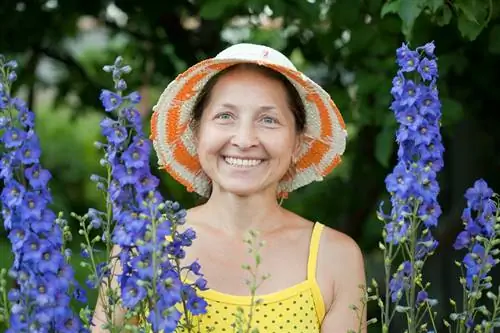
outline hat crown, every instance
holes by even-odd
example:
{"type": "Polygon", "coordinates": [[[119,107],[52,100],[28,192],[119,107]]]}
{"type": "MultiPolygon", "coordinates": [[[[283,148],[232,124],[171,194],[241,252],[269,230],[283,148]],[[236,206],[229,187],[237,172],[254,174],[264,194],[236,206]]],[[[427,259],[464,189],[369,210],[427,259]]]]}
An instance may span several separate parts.
{"type": "Polygon", "coordinates": [[[296,71],[296,68],[292,62],[284,55],[280,52],[270,47],[262,45],[247,43],[240,43],[231,46],[218,53],[215,59],[226,60],[244,60],[271,63],[285,67],[296,71]]]}

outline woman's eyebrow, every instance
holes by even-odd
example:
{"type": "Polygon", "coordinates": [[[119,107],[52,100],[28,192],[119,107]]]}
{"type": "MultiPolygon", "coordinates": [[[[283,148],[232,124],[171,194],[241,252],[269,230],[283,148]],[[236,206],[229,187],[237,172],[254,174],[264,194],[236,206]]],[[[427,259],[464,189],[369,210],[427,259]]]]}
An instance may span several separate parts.
{"type": "Polygon", "coordinates": [[[225,108],[232,109],[232,110],[236,110],[239,108],[235,105],[230,103],[223,103],[221,106],[225,108]]]}
{"type": "MultiPolygon", "coordinates": [[[[277,110],[277,107],[273,105],[262,105],[257,108],[261,111],[273,111],[277,110]]],[[[227,108],[233,110],[238,110],[238,107],[235,105],[231,103],[224,103],[220,105],[222,106],[221,107],[227,108]]]]}

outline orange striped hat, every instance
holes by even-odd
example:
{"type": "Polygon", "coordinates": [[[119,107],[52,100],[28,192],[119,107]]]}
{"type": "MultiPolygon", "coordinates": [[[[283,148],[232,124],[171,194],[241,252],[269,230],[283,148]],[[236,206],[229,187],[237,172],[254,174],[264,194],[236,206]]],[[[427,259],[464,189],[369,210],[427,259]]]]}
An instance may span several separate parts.
{"type": "Polygon", "coordinates": [[[345,149],[347,134],[342,116],[327,92],[305,75],[297,70],[290,60],[280,52],[269,47],[255,44],[241,43],[229,47],[221,52],[215,57],[197,63],[179,75],[167,86],[154,107],[151,122],[151,138],[158,157],[160,168],[164,169],[174,178],[186,187],[189,192],[193,191],[203,196],[210,196],[211,182],[201,168],[194,142],[194,134],[190,125],[195,105],[204,86],[214,75],[233,65],[241,63],[252,63],[268,67],[284,75],[294,86],[301,97],[306,113],[305,139],[296,160],[294,173],[286,175],[279,184],[278,197],[286,197],[287,193],[315,181],[320,181],[340,163],[342,155],[345,149]]]}

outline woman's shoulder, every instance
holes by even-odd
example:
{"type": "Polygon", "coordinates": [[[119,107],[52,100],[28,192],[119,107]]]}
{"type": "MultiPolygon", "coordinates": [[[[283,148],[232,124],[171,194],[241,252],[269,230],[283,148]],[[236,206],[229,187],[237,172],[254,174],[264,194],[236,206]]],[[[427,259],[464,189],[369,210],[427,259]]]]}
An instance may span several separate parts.
{"type": "Polygon", "coordinates": [[[346,234],[328,226],[323,225],[322,237],[321,242],[322,251],[333,254],[337,256],[343,256],[347,255],[348,257],[361,255],[361,250],[358,244],[353,238],[346,234]]]}
{"type": "Polygon", "coordinates": [[[330,227],[324,226],[321,239],[318,256],[318,273],[328,280],[335,284],[343,280],[347,280],[351,279],[355,276],[363,276],[365,271],[364,264],[364,258],[360,247],[354,239],[348,235],[330,227]]]}

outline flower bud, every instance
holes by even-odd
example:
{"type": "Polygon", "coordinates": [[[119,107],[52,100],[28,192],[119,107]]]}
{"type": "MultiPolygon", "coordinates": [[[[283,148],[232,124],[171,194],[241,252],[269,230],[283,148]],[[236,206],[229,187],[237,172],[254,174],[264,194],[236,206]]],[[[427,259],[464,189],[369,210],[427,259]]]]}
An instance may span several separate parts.
{"type": "Polygon", "coordinates": [[[125,80],[121,79],[119,79],[115,86],[116,89],[120,91],[122,91],[126,89],[127,89],[127,85],[125,80]]]}
{"type": "Polygon", "coordinates": [[[395,308],[395,311],[399,313],[403,313],[407,312],[410,308],[406,306],[397,305],[395,308]]]}
{"type": "Polygon", "coordinates": [[[114,63],[114,67],[118,67],[122,65],[121,64],[123,63],[123,57],[121,56],[117,56],[115,59],[114,63]]]}
{"type": "Polygon", "coordinates": [[[10,82],[14,82],[17,78],[17,74],[14,72],[10,72],[12,73],[9,73],[8,77],[8,81],[10,82]]]}
{"type": "Polygon", "coordinates": [[[131,72],[132,71],[132,67],[128,65],[126,65],[122,67],[121,66],[120,71],[123,73],[127,74],[131,72]]]}
{"type": "Polygon", "coordinates": [[[98,182],[101,178],[101,177],[95,174],[93,174],[90,176],[90,180],[93,182],[98,182]]]}
{"type": "Polygon", "coordinates": [[[102,70],[105,72],[109,73],[113,71],[114,70],[114,66],[108,65],[104,65],[106,66],[103,66],[102,70]]]}
{"type": "Polygon", "coordinates": [[[430,306],[431,307],[432,307],[438,304],[438,300],[436,299],[427,299],[427,301],[430,306]]]}
{"type": "Polygon", "coordinates": [[[498,299],[497,295],[496,295],[490,291],[488,291],[486,295],[488,298],[493,300],[496,301],[497,297],[498,299]]]}
{"type": "Polygon", "coordinates": [[[112,77],[114,81],[118,81],[120,79],[121,73],[119,70],[120,69],[115,68],[112,73],[112,77]]]}

